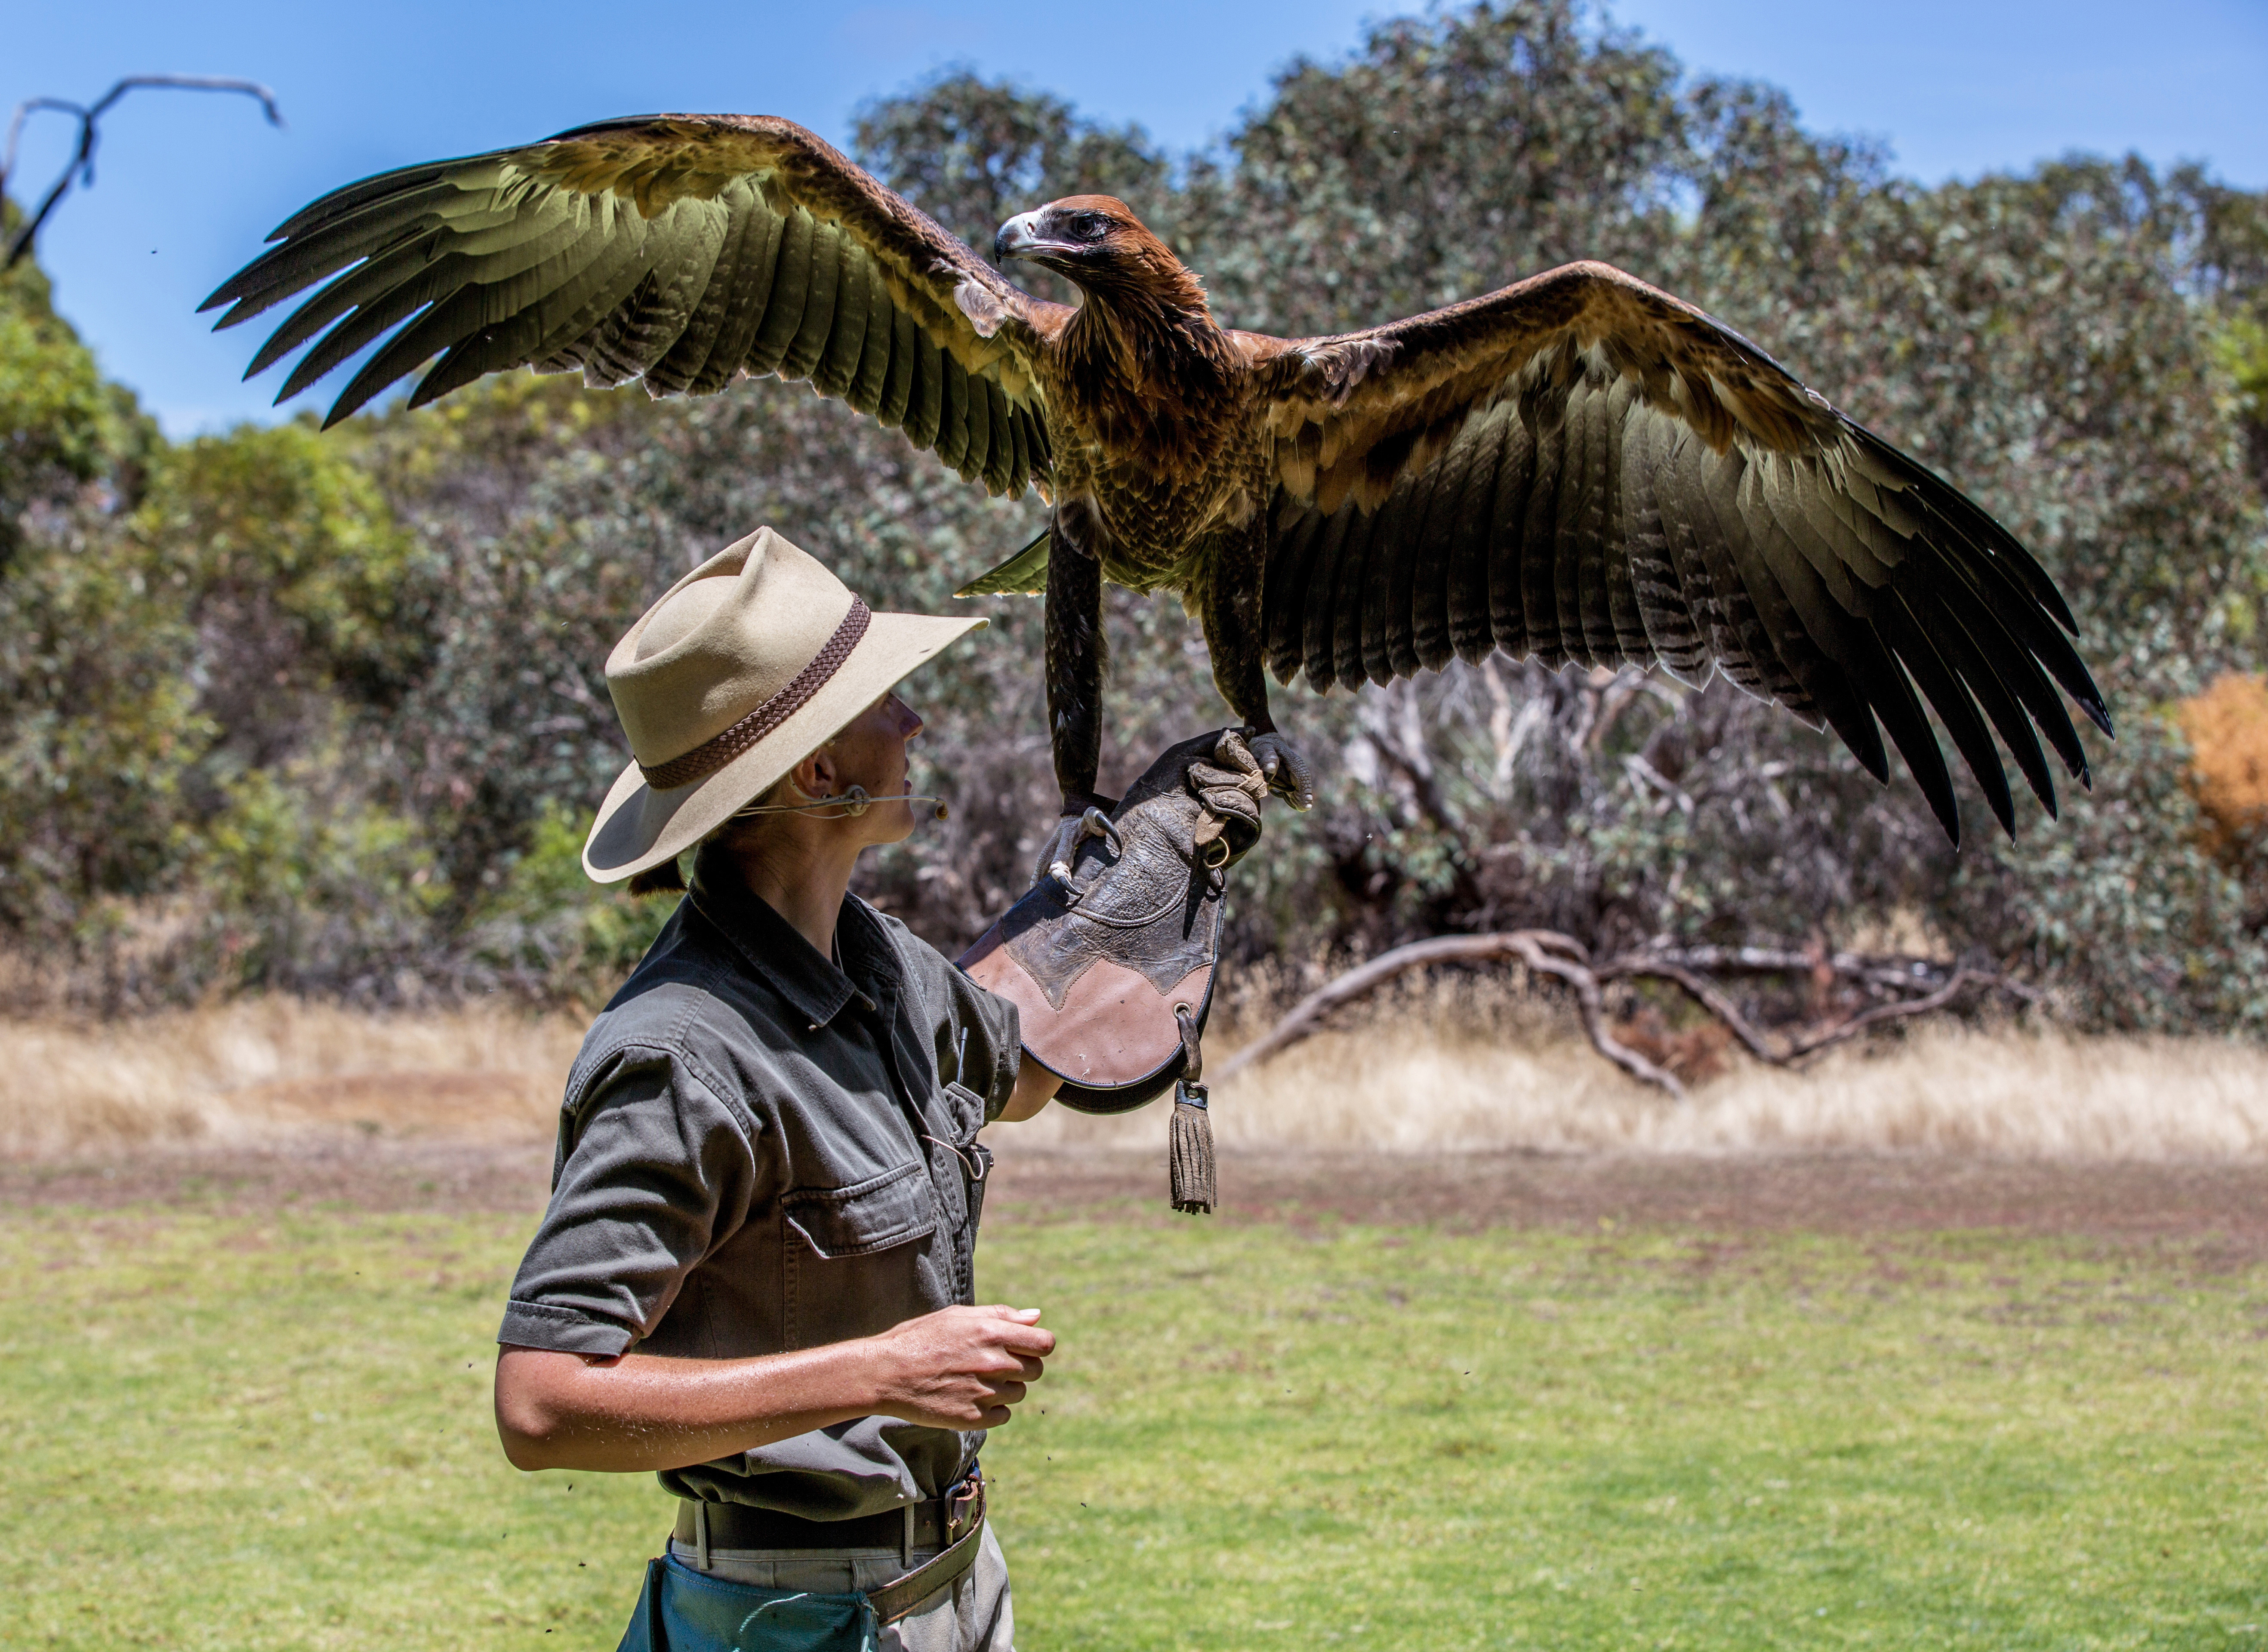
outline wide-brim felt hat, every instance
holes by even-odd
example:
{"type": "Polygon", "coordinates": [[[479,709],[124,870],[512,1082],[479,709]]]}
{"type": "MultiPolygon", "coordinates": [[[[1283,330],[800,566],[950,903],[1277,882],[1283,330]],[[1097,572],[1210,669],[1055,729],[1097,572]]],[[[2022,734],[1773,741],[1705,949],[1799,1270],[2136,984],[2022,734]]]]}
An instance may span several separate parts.
{"type": "Polygon", "coordinates": [[[622,638],[606,663],[607,683],[634,756],[603,801],[583,852],[583,868],[596,882],[613,883],[674,859],[700,841],[828,741],[912,671],[985,620],[871,611],[833,572],[770,528],[761,528],[703,563],[671,588],[622,638]]]}

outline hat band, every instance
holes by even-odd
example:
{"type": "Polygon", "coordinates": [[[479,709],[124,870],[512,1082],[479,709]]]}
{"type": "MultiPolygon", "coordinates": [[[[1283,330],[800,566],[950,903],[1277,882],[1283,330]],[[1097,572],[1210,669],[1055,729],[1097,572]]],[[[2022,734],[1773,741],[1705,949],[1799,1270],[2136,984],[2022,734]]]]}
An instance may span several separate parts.
{"type": "Polygon", "coordinates": [[[872,612],[855,594],[850,609],[823,648],[788,684],[718,735],[677,757],[655,765],[638,764],[644,781],[656,790],[676,790],[707,777],[759,742],[799,710],[836,675],[867,630],[872,612]]]}

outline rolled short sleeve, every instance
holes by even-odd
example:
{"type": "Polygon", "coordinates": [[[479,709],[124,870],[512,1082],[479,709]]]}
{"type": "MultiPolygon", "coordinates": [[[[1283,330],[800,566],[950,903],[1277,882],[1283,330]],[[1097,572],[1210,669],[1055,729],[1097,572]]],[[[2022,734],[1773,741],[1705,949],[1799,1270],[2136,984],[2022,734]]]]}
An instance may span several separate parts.
{"type": "Polygon", "coordinates": [[[675,1299],[688,1273],[745,1221],[756,1184],[753,1125],[696,1077],[681,1057],[630,1050],[603,1064],[563,1124],[563,1154],[550,1204],[519,1269],[497,1339],[503,1344],[600,1356],[619,1355],[652,1333],[675,1299]]]}
{"type": "Polygon", "coordinates": [[[1021,1060],[1019,1011],[1012,1003],[989,992],[926,945],[909,936],[905,939],[927,956],[923,961],[925,992],[933,1006],[939,1029],[939,1073],[983,1097],[986,1122],[998,1118],[1012,1097],[1021,1060]]]}
{"type": "Polygon", "coordinates": [[[979,985],[954,965],[946,966],[953,1000],[952,1018],[956,1035],[967,1031],[960,1081],[983,1096],[987,1123],[998,1118],[1012,1098],[1021,1061],[1020,1014],[1015,1005],[979,985]]]}

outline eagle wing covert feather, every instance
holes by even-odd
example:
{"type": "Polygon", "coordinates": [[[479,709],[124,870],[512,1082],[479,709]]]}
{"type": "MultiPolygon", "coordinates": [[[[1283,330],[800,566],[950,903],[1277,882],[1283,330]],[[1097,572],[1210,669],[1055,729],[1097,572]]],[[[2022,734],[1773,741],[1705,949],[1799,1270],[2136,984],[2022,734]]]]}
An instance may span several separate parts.
{"type": "Polygon", "coordinates": [[[2082,783],[2088,761],[2054,682],[2108,734],[2102,699],[2066,636],[2075,623],[2043,569],[1983,508],[1808,391],[1761,350],[1696,309],[1603,264],[1573,264],[1462,305],[1363,333],[1283,343],[1258,370],[1278,487],[1263,616],[1267,664],[1280,682],[1303,673],[1314,690],[1391,680],[1498,649],[1551,663],[1661,665],[1697,682],[1713,666],[1743,688],[1833,727],[1872,773],[1889,778],[1880,720],[1950,835],[1959,836],[1951,779],[1922,704],[1934,709],[2005,830],[2013,830],[2013,802],[1991,729],[2051,815],[2056,795],[2039,735],[2082,783]]]}
{"type": "Polygon", "coordinates": [[[528,146],[398,170],[336,190],[291,218],[269,238],[278,244],[222,285],[202,306],[232,306],[217,325],[234,326],[317,285],[253,358],[252,373],[307,345],[277,399],[289,398],[373,344],[379,346],[333,404],[326,424],[342,418],[431,360],[409,401],[416,407],[487,373],[520,366],[581,372],[593,386],[642,380],[652,395],[709,394],[743,376],[802,380],[895,428],[993,494],[1019,494],[1049,468],[1042,395],[1013,329],[978,328],[966,311],[1037,320],[1054,308],[1021,293],[936,224],[802,127],[763,116],[650,116],[600,122],[528,146]]]}

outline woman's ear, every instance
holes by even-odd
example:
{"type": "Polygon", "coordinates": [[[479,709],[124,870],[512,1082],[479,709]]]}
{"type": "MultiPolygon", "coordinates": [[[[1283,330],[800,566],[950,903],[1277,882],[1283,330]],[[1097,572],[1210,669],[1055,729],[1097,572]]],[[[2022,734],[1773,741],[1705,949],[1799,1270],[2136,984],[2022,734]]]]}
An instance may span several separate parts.
{"type": "Polygon", "coordinates": [[[792,772],[792,778],[808,798],[816,800],[837,795],[838,766],[831,748],[827,746],[803,760],[792,772]]]}

